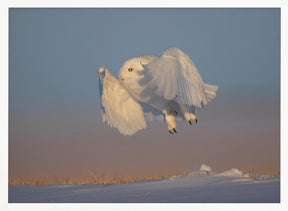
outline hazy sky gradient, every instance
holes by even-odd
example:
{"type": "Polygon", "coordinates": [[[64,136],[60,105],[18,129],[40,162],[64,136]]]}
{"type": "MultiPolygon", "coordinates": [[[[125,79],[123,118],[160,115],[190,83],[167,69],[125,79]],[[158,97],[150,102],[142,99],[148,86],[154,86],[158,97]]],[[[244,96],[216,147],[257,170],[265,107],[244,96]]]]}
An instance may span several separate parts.
{"type": "Polygon", "coordinates": [[[199,167],[201,163],[206,163],[216,170],[222,170],[234,167],[239,168],[269,168],[279,170],[280,164],[280,9],[14,9],[9,9],[9,168],[10,176],[27,175],[62,174],[74,174],[91,169],[100,172],[104,171],[129,172],[144,170],[149,173],[199,167]],[[188,54],[196,65],[205,82],[220,86],[215,100],[198,113],[199,125],[190,126],[185,123],[178,123],[178,134],[174,135],[169,134],[165,123],[150,123],[146,130],[141,131],[130,137],[124,136],[101,122],[97,68],[103,63],[116,77],[120,67],[124,61],[131,57],[148,53],[160,55],[168,46],[176,46],[188,54]]]}

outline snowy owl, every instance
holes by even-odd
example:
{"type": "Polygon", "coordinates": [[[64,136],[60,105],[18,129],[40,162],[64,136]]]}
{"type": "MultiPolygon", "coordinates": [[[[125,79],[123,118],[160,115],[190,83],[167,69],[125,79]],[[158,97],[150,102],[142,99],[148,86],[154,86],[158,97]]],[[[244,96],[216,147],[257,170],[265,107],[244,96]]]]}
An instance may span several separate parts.
{"type": "Polygon", "coordinates": [[[108,70],[102,65],[98,71],[101,102],[101,109],[103,122],[107,121],[109,126],[117,128],[120,133],[124,135],[134,135],[138,130],[146,128],[146,119],[152,119],[160,115],[167,124],[169,133],[177,133],[176,128],[176,119],[184,119],[191,125],[194,120],[197,124],[196,110],[202,108],[215,97],[218,86],[204,83],[196,67],[187,54],[175,47],[170,47],[164,51],[162,56],[148,54],[128,59],[122,66],[119,71],[119,75],[118,79],[112,76],[108,70]]]}

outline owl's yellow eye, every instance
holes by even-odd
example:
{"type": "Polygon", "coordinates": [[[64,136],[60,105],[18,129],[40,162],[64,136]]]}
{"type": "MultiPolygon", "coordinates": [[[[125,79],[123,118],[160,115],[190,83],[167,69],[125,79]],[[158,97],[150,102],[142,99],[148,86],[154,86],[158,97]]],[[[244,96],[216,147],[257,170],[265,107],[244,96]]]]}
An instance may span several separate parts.
{"type": "Polygon", "coordinates": [[[129,68],[128,71],[131,72],[133,71],[133,68],[129,68]]]}

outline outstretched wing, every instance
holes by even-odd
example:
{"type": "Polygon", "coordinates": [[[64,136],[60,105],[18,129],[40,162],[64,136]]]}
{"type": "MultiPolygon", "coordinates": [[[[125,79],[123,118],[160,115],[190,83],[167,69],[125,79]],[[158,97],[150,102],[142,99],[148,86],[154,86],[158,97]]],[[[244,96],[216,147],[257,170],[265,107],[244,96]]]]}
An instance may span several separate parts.
{"type": "Polygon", "coordinates": [[[132,135],[138,131],[138,130],[146,128],[146,123],[144,118],[144,114],[141,106],[126,90],[116,78],[112,76],[108,70],[103,66],[101,66],[98,71],[98,75],[100,80],[100,88],[102,116],[103,122],[107,121],[109,126],[117,128],[120,133],[126,135],[132,135]]]}
{"type": "Polygon", "coordinates": [[[218,86],[204,83],[196,67],[192,61],[187,54],[175,47],[170,47],[164,51],[162,56],[147,65],[143,65],[144,69],[143,73],[144,75],[141,85],[146,86],[148,89],[155,90],[156,95],[163,97],[168,100],[174,100],[179,103],[197,107],[200,108],[204,106],[215,97],[218,86]]]}

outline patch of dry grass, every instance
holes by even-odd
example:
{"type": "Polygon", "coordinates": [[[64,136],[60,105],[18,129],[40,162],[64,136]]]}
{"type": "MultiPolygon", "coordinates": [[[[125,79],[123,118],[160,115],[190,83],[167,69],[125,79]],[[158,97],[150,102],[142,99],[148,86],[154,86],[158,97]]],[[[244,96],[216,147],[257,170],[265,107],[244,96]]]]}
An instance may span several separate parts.
{"type": "Polygon", "coordinates": [[[249,168],[247,169],[243,169],[242,171],[244,176],[245,176],[252,179],[257,180],[266,180],[273,179],[277,176],[280,176],[280,171],[278,172],[272,169],[263,169],[259,171],[255,171],[255,169],[251,169],[249,168]]]}
{"type": "MultiPolygon", "coordinates": [[[[163,175],[155,174],[153,174],[149,176],[129,176],[117,175],[105,174],[103,173],[99,175],[95,174],[92,170],[88,170],[87,175],[83,176],[71,177],[64,176],[60,177],[56,176],[52,178],[44,177],[38,177],[32,178],[34,177],[25,178],[19,177],[9,178],[9,185],[34,185],[57,184],[115,184],[128,183],[143,180],[149,181],[152,180],[159,180],[171,177],[173,175],[168,173],[163,175]]],[[[179,175],[182,174],[186,174],[189,172],[185,171],[184,172],[180,172],[179,175]]]]}
{"type": "MultiPolygon", "coordinates": [[[[77,176],[73,177],[64,176],[44,177],[27,177],[25,178],[21,177],[17,177],[9,178],[9,185],[35,185],[58,184],[116,184],[129,183],[137,181],[144,181],[159,180],[168,178],[172,176],[183,175],[187,175],[189,172],[186,170],[180,171],[176,173],[155,174],[157,173],[147,176],[130,176],[118,175],[109,173],[103,174],[105,173],[97,174],[91,170],[88,170],[86,175],[77,176]]],[[[260,171],[256,171],[253,169],[242,169],[243,175],[244,176],[251,178],[255,180],[266,180],[275,178],[276,176],[280,176],[280,173],[270,169],[264,169],[260,171]]]]}

